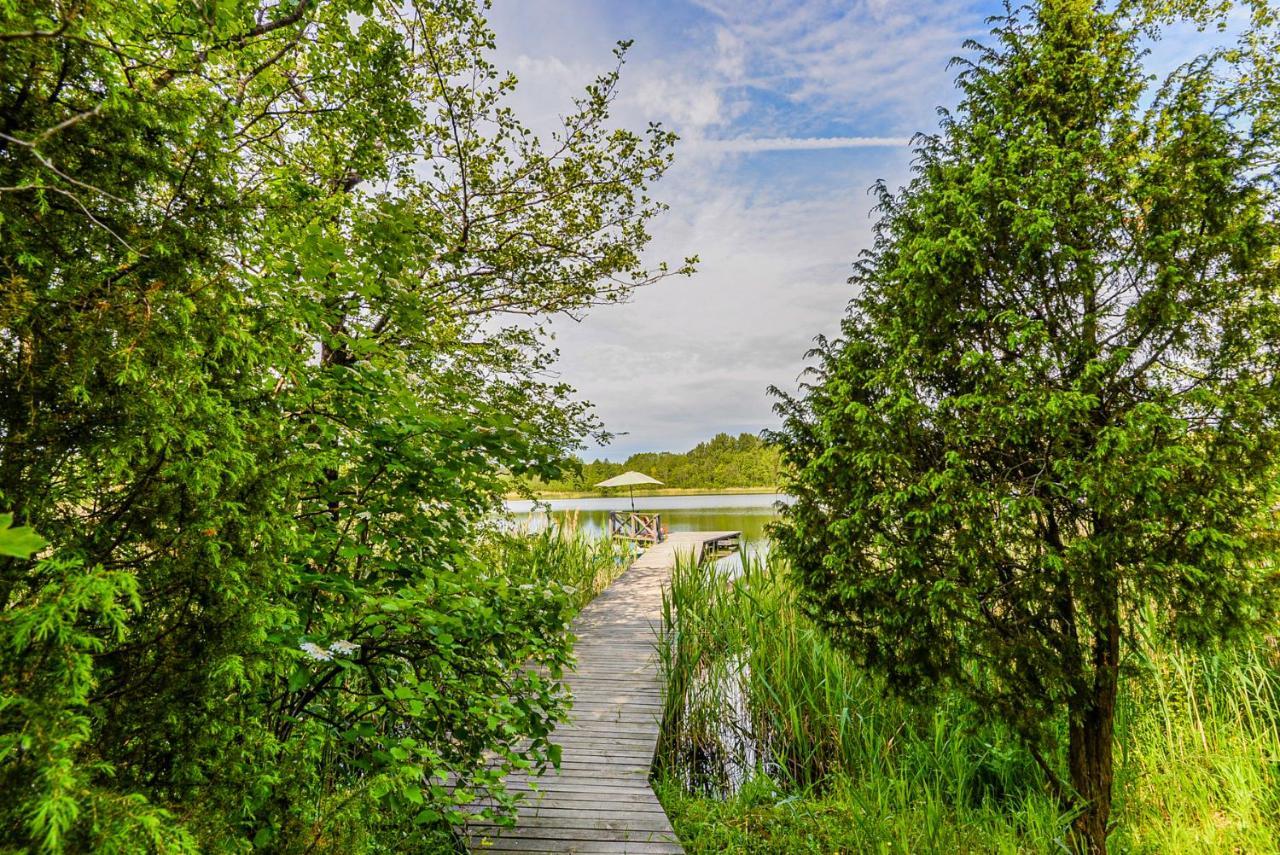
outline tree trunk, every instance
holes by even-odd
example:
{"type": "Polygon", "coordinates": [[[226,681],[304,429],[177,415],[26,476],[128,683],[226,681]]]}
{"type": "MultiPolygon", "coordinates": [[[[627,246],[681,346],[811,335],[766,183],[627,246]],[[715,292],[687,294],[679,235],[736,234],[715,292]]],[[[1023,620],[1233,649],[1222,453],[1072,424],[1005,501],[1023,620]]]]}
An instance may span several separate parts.
{"type": "Polygon", "coordinates": [[[1072,824],[1076,849],[1084,855],[1105,855],[1112,795],[1114,715],[1118,689],[1119,633],[1118,615],[1113,613],[1107,626],[1099,628],[1094,639],[1093,688],[1073,706],[1069,730],[1068,758],[1071,782],[1084,809],[1072,824]]]}

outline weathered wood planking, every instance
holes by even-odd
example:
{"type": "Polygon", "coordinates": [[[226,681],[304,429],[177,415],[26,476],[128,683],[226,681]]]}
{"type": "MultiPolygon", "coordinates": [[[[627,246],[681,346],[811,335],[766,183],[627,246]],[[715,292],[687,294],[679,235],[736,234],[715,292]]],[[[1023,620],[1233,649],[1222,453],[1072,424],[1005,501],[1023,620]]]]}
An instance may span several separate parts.
{"type": "Polygon", "coordinates": [[[577,665],[567,679],[575,701],[571,720],[556,730],[554,740],[562,746],[561,768],[537,777],[514,775],[507,778],[509,788],[526,793],[515,828],[502,828],[477,821],[469,827],[469,845],[473,852],[514,853],[631,853],[635,855],[664,855],[684,852],[648,781],[657,744],[662,712],[662,694],[655,645],[660,622],[662,593],[679,553],[700,557],[704,545],[737,537],[737,532],[675,533],[642,553],[623,575],[582,611],[574,621],[577,665]]]}

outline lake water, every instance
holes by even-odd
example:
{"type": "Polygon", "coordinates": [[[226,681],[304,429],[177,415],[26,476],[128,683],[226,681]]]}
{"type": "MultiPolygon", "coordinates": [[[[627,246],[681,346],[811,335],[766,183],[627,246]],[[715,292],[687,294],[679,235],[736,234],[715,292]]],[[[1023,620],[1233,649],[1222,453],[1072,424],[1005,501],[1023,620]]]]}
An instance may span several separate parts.
{"type": "MultiPolygon", "coordinates": [[[[661,514],[661,524],[671,532],[692,531],[741,531],[744,544],[758,545],[765,540],[765,527],[775,516],[778,503],[790,502],[790,497],[780,494],[751,494],[648,496],[638,493],[635,497],[635,511],[661,514]]],[[[540,501],[512,500],[505,503],[518,524],[537,530],[545,526],[548,520],[595,535],[606,535],[609,511],[631,511],[630,499],[624,494],[618,497],[562,499],[540,501]]]]}

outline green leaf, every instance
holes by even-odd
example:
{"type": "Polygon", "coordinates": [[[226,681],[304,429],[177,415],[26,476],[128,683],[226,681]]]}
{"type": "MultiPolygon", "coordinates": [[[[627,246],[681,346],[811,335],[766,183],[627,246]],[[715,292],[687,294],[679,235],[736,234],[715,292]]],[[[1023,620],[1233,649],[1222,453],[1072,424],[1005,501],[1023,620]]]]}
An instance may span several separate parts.
{"type": "Polygon", "coordinates": [[[22,558],[28,558],[48,545],[47,541],[41,537],[30,527],[11,527],[13,516],[8,513],[0,513],[0,555],[22,558]]]}
{"type": "Polygon", "coordinates": [[[310,670],[304,665],[297,665],[290,675],[288,681],[288,692],[296,692],[300,690],[310,682],[311,676],[310,670]]]}

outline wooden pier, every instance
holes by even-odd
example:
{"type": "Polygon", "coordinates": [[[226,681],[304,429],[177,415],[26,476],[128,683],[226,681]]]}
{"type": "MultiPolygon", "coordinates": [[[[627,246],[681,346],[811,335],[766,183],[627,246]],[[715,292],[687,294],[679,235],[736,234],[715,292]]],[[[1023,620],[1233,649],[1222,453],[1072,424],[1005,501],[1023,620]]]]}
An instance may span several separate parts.
{"type": "Polygon", "coordinates": [[[561,767],[538,777],[513,774],[506,779],[508,788],[525,794],[514,829],[476,821],[468,829],[471,852],[516,853],[628,853],[654,855],[684,852],[648,781],[661,725],[663,699],[655,645],[661,621],[662,592],[680,553],[700,558],[705,547],[734,542],[739,532],[674,533],[644,551],[625,573],[580,613],[573,623],[577,667],[566,677],[574,699],[571,719],[556,730],[552,739],[562,746],[561,767]]]}

